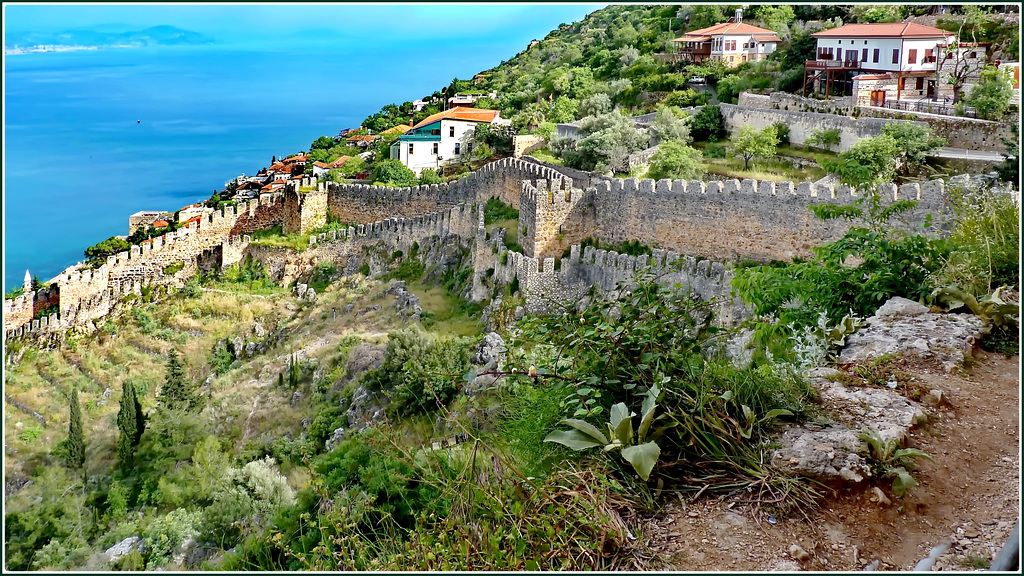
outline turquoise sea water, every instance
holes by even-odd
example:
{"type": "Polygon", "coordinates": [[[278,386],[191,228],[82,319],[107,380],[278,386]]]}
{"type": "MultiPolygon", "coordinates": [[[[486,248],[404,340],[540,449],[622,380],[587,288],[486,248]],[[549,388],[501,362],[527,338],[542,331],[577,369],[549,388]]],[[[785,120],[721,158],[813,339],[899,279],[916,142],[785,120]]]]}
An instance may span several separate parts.
{"type": "Polygon", "coordinates": [[[539,38],[559,23],[537,23],[536,29],[483,45],[450,41],[440,47],[436,43],[412,45],[397,38],[373,45],[316,39],[305,43],[267,39],[246,47],[214,45],[11,55],[4,57],[4,291],[20,285],[27,268],[44,282],[83,258],[83,249],[114,234],[127,234],[129,214],[146,209],[172,210],[205,198],[240,173],[254,174],[272,158],[304,150],[318,135],[336,135],[340,129],[354,127],[384,104],[414,100],[447,86],[453,77],[465,78],[496,65],[524,48],[533,33],[539,38]]]}

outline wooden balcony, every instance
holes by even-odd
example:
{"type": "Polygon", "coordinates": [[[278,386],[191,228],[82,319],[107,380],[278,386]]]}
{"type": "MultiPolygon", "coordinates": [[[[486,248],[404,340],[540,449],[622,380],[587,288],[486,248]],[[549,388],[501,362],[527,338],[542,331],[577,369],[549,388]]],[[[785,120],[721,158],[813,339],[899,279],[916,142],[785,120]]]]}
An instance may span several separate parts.
{"type": "Polygon", "coordinates": [[[861,63],[856,60],[805,60],[805,68],[808,70],[827,70],[831,71],[854,70],[860,70],[861,63]]]}

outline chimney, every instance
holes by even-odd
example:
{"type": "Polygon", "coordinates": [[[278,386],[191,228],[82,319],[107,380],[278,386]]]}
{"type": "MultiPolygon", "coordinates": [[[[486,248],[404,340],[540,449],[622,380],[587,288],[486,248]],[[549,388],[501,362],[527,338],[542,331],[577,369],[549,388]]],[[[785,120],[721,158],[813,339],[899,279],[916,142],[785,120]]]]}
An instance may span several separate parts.
{"type": "Polygon", "coordinates": [[[735,22],[738,23],[742,23],[742,8],[737,8],[735,12],[735,22]]]}

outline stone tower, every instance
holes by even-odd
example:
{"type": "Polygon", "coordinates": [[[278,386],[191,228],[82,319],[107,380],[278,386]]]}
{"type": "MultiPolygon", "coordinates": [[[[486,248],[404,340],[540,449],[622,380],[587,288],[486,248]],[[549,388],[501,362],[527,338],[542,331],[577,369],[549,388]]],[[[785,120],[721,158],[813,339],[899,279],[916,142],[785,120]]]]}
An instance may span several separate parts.
{"type": "Polygon", "coordinates": [[[30,292],[32,288],[32,278],[28,269],[26,269],[26,273],[24,278],[23,287],[24,292],[30,292]]]}

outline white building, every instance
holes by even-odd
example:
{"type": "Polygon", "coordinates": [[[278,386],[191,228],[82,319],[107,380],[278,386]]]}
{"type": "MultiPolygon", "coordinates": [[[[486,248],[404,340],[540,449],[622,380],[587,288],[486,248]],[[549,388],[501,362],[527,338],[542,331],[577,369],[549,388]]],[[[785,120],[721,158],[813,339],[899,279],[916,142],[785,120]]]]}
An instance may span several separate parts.
{"type": "Polygon", "coordinates": [[[914,23],[883,23],[879,24],[850,24],[812,34],[817,41],[816,60],[805,62],[805,89],[809,80],[814,82],[816,89],[828,95],[848,96],[854,93],[854,79],[863,74],[876,83],[880,80],[891,80],[892,88],[873,90],[869,97],[873,105],[882,105],[886,99],[918,99],[924,97],[934,97],[939,94],[936,72],[940,47],[955,36],[950,32],[914,23]]]}
{"type": "Polygon", "coordinates": [[[730,22],[692,31],[681,37],[673,40],[676,53],[682,56],[683,60],[699,64],[705,60],[721,61],[731,67],[737,66],[744,62],[764,60],[767,55],[773,53],[781,39],[771,30],[766,29],[738,22],[730,22]]]}
{"type": "Polygon", "coordinates": [[[391,157],[398,159],[418,175],[425,168],[437,169],[448,164],[457,164],[469,159],[472,152],[472,137],[478,123],[503,123],[497,110],[457,107],[452,109],[429,116],[404,134],[391,146],[391,157]]]}

